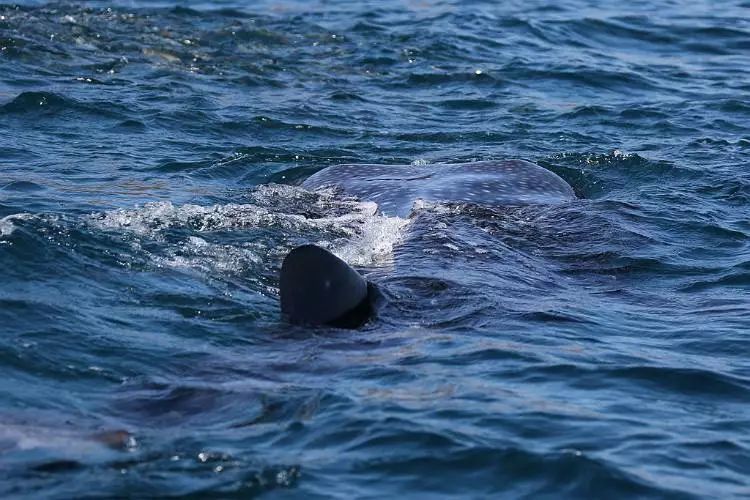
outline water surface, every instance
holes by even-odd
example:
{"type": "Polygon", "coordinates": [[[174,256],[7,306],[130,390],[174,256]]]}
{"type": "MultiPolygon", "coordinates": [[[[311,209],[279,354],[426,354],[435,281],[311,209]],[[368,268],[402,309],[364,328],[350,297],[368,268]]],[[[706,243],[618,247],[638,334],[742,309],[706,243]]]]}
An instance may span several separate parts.
{"type": "Polygon", "coordinates": [[[645,2],[263,1],[231,2],[27,2],[0,5],[0,488],[0,496],[51,497],[193,495],[288,498],[457,497],[741,498],[750,495],[750,219],[750,98],[750,5],[746,2],[645,2]],[[419,205],[411,218],[378,216],[372,204],[299,188],[301,181],[326,166],[341,163],[398,164],[451,163],[523,157],[566,178],[581,199],[561,205],[490,209],[471,205],[419,205]],[[379,282],[388,300],[379,319],[360,331],[291,328],[278,320],[277,271],[285,251],[305,241],[328,246],[379,282]]]}

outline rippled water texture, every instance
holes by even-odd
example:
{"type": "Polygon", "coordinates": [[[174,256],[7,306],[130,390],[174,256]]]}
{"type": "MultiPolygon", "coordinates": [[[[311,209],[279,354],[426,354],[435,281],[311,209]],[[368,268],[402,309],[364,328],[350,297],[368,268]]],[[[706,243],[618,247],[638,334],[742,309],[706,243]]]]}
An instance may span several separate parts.
{"type": "Polygon", "coordinates": [[[582,1],[264,1],[252,2],[138,2],[0,5],[0,496],[52,497],[194,495],[288,498],[489,497],[528,498],[740,498],[750,496],[750,169],[750,2],[582,1]],[[307,192],[298,184],[323,167],[339,163],[430,164],[525,158],[556,172],[572,185],[580,199],[560,205],[493,209],[478,206],[418,204],[410,218],[379,216],[373,203],[343,197],[335,191],[307,192]],[[317,242],[342,256],[379,284],[387,300],[378,319],[359,331],[293,328],[279,321],[277,274],[282,255],[301,242],[317,242]]]}

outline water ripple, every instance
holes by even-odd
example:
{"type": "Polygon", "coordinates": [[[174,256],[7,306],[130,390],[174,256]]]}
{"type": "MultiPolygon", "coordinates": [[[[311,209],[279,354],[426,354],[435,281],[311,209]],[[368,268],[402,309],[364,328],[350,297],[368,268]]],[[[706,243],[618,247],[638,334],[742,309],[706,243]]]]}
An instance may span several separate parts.
{"type": "Polygon", "coordinates": [[[747,498],[748,436],[750,243],[748,153],[750,142],[747,3],[617,2],[363,2],[171,1],[0,4],[0,373],[0,496],[292,496],[324,498],[391,496],[747,498]],[[371,201],[346,198],[334,190],[311,193],[296,186],[317,170],[339,163],[420,164],[524,157],[569,181],[579,199],[559,206],[503,207],[418,203],[409,218],[383,217],[371,201]],[[378,317],[357,332],[292,327],[279,321],[278,268],[287,250],[306,241],[325,246],[358,267],[383,292],[378,317]]]}

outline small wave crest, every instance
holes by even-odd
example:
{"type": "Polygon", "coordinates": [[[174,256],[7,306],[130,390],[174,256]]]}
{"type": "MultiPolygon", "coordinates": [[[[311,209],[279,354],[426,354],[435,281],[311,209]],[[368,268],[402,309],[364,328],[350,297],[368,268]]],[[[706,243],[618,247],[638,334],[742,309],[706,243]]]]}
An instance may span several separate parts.
{"type": "Polygon", "coordinates": [[[0,219],[0,237],[10,236],[17,227],[12,223],[11,216],[0,219]]]}
{"type": "Polygon", "coordinates": [[[0,238],[4,238],[12,235],[18,226],[14,224],[14,221],[19,222],[17,221],[28,220],[34,216],[32,214],[24,213],[19,213],[10,215],[0,218],[0,238]]]}
{"type": "Polygon", "coordinates": [[[398,217],[389,217],[381,215],[374,215],[363,220],[356,238],[342,246],[334,247],[333,252],[351,265],[360,266],[376,265],[386,263],[391,259],[394,246],[402,239],[404,230],[409,225],[409,220],[398,217]]]}
{"type": "Polygon", "coordinates": [[[263,263],[266,257],[280,256],[289,248],[304,241],[311,241],[328,248],[350,264],[358,266],[371,266],[387,263],[409,220],[379,215],[376,204],[338,196],[330,189],[312,193],[298,187],[279,185],[263,185],[246,194],[248,203],[217,204],[208,206],[193,204],[176,205],[168,201],[154,202],[130,209],[119,209],[91,215],[88,222],[99,230],[114,231],[130,239],[137,250],[150,243],[161,244],[153,258],[157,265],[180,268],[191,268],[204,271],[237,272],[263,263]]]}

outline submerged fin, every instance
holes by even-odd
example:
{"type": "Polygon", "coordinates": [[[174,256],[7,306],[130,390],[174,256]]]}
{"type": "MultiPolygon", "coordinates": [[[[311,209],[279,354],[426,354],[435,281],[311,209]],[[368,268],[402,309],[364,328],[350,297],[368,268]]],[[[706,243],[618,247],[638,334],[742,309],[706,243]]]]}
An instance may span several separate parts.
{"type": "Polygon", "coordinates": [[[309,244],[297,247],[290,251],[282,263],[280,278],[280,297],[282,314],[292,323],[310,325],[330,325],[345,328],[357,328],[373,315],[373,305],[370,299],[374,287],[365,280],[363,276],[346,263],[328,251],[315,245],[309,244]]]}

